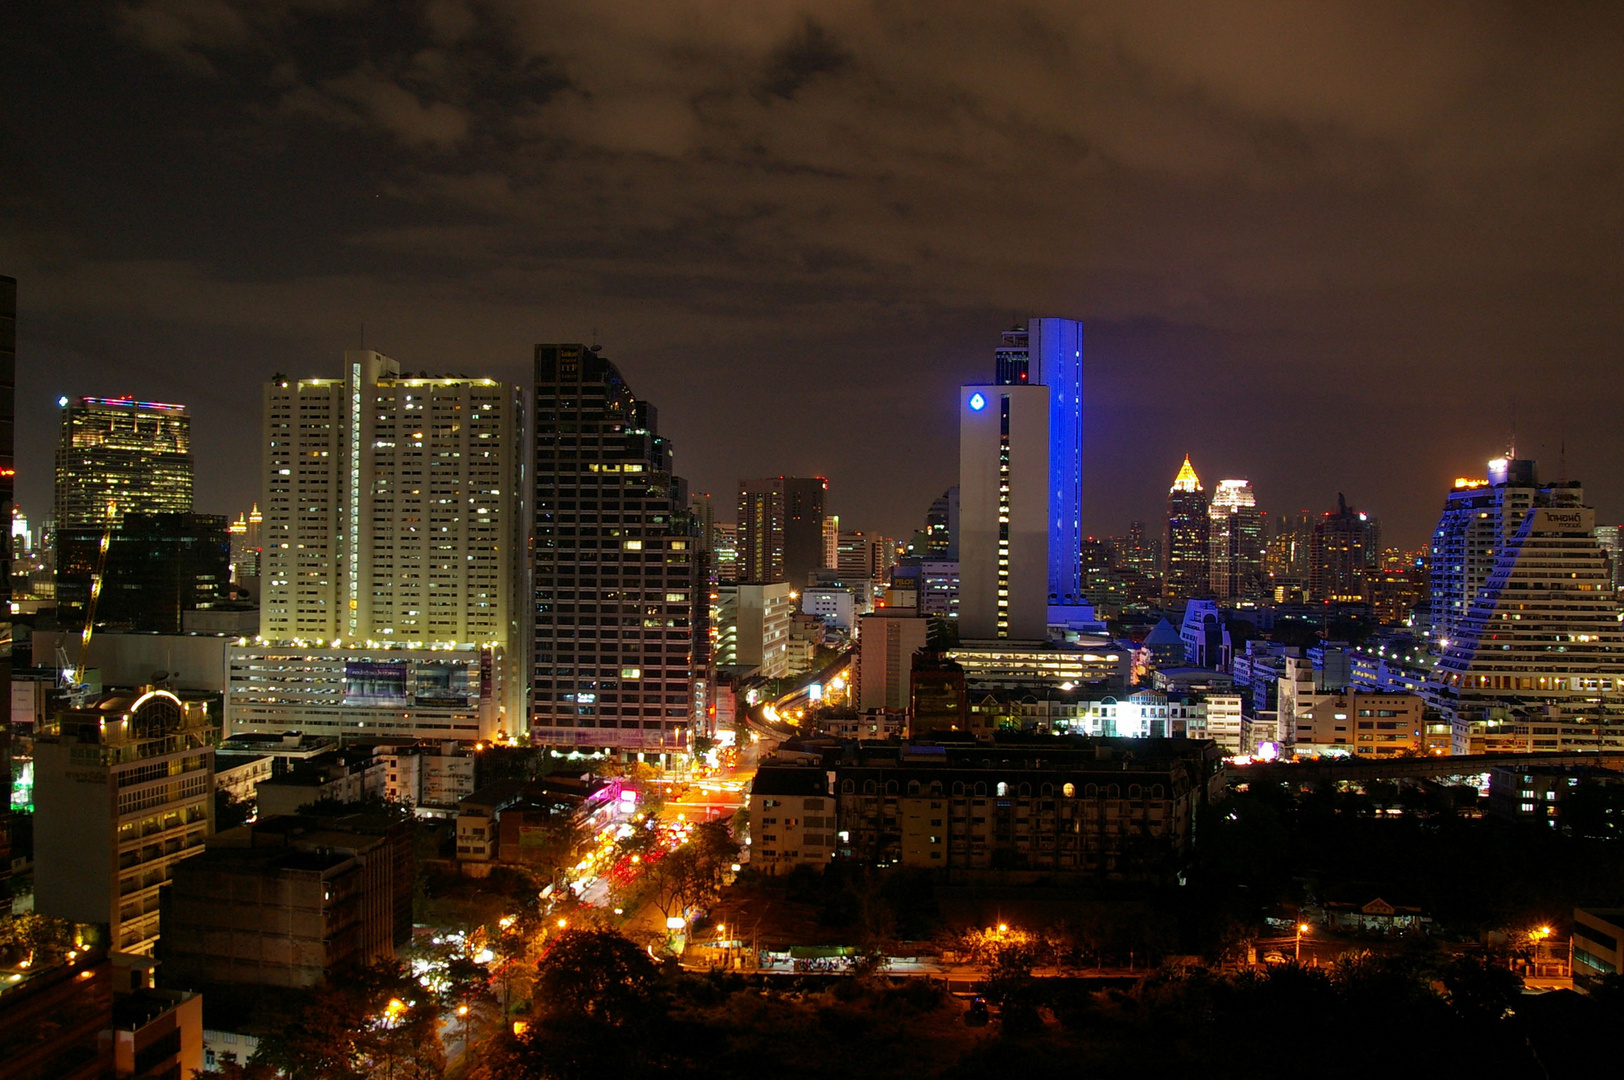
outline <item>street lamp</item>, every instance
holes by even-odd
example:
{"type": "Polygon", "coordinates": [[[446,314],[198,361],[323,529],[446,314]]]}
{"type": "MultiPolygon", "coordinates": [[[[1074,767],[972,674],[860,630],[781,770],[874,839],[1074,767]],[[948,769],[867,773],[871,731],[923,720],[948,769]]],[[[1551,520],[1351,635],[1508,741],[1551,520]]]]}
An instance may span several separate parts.
{"type": "Polygon", "coordinates": [[[1302,936],[1311,930],[1309,924],[1302,922],[1298,922],[1296,926],[1296,933],[1294,958],[1295,962],[1300,963],[1300,959],[1302,936]]]}

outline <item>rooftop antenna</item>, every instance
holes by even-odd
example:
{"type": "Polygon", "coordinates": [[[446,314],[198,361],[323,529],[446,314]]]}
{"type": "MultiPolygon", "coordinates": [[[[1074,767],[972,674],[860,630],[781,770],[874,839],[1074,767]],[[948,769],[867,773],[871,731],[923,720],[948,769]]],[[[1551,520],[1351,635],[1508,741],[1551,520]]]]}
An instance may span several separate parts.
{"type": "Polygon", "coordinates": [[[364,320],[361,320],[360,325],[360,351],[366,351],[365,323],[364,320]]]}
{"type": "Polygon", "coordinates": [[[1567,484],[1568,480],[1566,464],[1565,430],[1561,437],[1559,455],[1559,463],[1558,486],[1564,488],[1567,484]]]}

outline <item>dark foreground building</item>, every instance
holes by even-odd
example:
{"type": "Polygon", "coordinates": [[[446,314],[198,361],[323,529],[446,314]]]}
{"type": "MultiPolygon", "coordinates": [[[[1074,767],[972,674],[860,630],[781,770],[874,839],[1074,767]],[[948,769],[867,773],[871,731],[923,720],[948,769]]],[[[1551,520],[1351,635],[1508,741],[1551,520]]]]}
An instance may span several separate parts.
{"type": "MultiPolygon", "coordinates": [[[[832,798],[834,817],[819,817],[832,858],[934,871],[945,882],[992,880],[1010,883],[1095,878],[1160,881],[1173,878],[1189,863],[1197,810],[1222,792],[1221,748],[1205,739],[1052,738],[1041,740],[847,745],[818,764],[762,765],[755,790],[793,793],[799,801],[818,799],[820,790],[832,798]]],[[[803,813],[826,813],[808,804],[780,814],[775,835],[798,834],[798,854],[787,863],[806,862],[805,852],[826,847],[806,840],[803,813]]],[[[758,855],[764,863],[786,863],[764,835],[758,855]]],[[[759,811],[753,798],[752,821],[759,811]]]]}
{"type": "Polygon", "coordinates": [[[308,815],[276,817],[212,836],[203,854],[178,865],[164,902],[160,948],[165,983],[194,988],[213,983],[314,986],[335,971],[394,958],[396,946],[410,939],[413,874],[409,826],[384,814],[358,814],[335,817],[308,815]]]}

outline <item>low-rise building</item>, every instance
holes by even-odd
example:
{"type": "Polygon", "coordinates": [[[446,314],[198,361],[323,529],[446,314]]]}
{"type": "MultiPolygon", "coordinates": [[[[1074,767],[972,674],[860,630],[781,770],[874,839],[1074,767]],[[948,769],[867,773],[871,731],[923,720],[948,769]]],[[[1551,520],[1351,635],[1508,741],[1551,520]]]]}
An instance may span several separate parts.
{"type": "Polygon", "coordinates": [[[1624,908],[1575,908],[1572,942],[1574,980],[1582,984],[1603,977],[1624,973],[1624,908]]]}
{"type": "Polygon", "coordinates": [[[1534,823],[1543,822],[1555,828],[1561,817],[1565,801],[1586,786],[1624,784],[1624,773],[1589,765],[1530,764],[1522,766],[1497,766],[1489,770],[1488,812],[1498,818],[1534,823]]]}
{"type": "Polygon", "coordinates": [[[770,876],[786,872],[801,864],[821,869],[833,858],[838,841],[836,804],[828,789],[828,774],[819,766],[764,764],[755,774],[750,797],[751,867],[770,876]]]}
{"type": "Polygon", "coordinates": [[[1197,808],[1222,792],[1221,750],[1209,742],[1167,739],[1049,739],[1040,741],[996,741],[947,745],[857,746],[835,768],[839,854],[867,864],[894,864],[936,871],[946,880],[977,880],[991,875],[1006,881],[1085,877],[1168,880],[1189,862],[1197,808]]]}
{"type": "Polygon", "coordinates": [[[269,779],[260,782],[257,791],[258,810],[262,817],[295,814],[315,803],[357,804],[369,799],[383,800],[385,794],[387,770],[386,763],[376,755],[372,746],[345,747],[327,756],[296,763],[269,779]]]}
{"type": "Polygon", "coordinates": [[[1427,747],[1424,698],[1408,693],[1374,693],[1345,691],[1298,696],[1296,706],[1293,742],[1297,756],[1324,755],[1344,755],[1387,757],[1424,752],[1427,747]]]}
{"type": "Polygon", "coordinates": [[[136,1080],[195,1077],[204,1066],[201,997],[190,992],[144,989],[114,996],[111,1028],[115,1077],[136,1080]]]}
{"type": "Polygon", "coordinates": [[[177,873],[165,899],[161,951],[165,983],[176,986],[227,983],[311,987],[341,968],[393,959],[395,947],[409,938],[414,875],[409,826],[384,813],[337,816],[307,815],[273,817],[217,834],[202,855],[177,873]]]}

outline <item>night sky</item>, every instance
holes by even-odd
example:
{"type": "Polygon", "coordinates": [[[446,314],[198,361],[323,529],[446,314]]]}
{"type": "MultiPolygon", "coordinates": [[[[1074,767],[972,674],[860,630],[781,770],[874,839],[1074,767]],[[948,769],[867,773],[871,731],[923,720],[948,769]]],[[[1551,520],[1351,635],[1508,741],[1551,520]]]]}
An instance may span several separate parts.
{"type": "Polygon", "coordinates": [[[260,384],[272,375],[339,376],[341,352],[362,340],[416,370],[529,380],[532,343],[595,339],[658,411],[691,486],[732,501],[739,476],[824,473],[843,524],[905,536],[956,474],[955,385],[990,377],[992,350],[1012,316],[1059,314],[1087,321],[1085,528],[1102,535],[1163,514],[1166,489],[1186,451],[1205,480],[1250,476],[1266,510],[1330,509],[1339,493],[1383,519],[1387,543],[1421,544],[1450,482],[1502,450],[1515,424],[1519,449],[1556,475],[1559,445],[1605,521],[1624,519],[1624,8],[1616,4],[1057,3],[608,0],[131,0],[118,4],[11,0],[0,15],[0,272],[19,277],[18,500],[35,517],[47,512],[58,394],[133,394],[193,407],[200,510],[236,514],[258,496],[260,384]]]}

